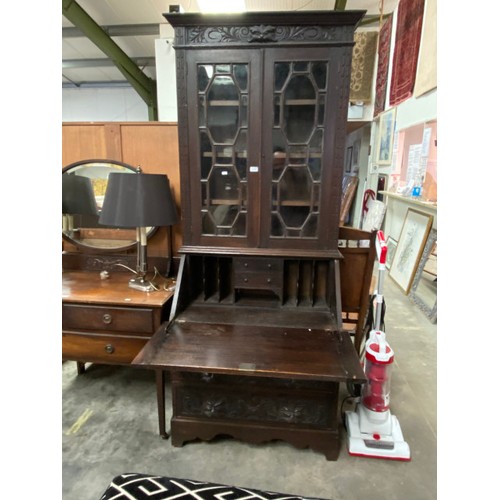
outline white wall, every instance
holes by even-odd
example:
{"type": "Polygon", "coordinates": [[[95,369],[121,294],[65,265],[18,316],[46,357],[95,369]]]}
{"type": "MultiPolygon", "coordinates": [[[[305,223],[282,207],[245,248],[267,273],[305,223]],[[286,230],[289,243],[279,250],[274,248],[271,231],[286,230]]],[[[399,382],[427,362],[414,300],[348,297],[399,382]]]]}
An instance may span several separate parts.
{"type": "MultiPolygon", "coordinates": [[[[131,86],[98,88],[94,87],[78,88],[62,88],[62,121],[66,122],[95,121],[149,121],[147,105],[131,86]]],[[[160,24],[160,38],[155,40],[156,75],[157,89],[158,121],[169,122],[177,122],[177,106],[175,64],[175,51],[172,45],[174,33],[170,25],[160,24]]]]}
{"type": "Polygon", "coordinates": [[[174,32],[172,26],[162,24],[160,27],[160,39],[155,40],[156,75],[157,83],[158,117],[159,121],[170,122],[177,122],[177,104],[176,81],[175,49],[173,48],[174,32]]]}
{"type": "Polygon", "coordinates": [[[148,121],[148,109],[146,104],[132,87],[114,87],[110,88],[62,88],[62,122],[68,122],[130,121],[148,121]]]}

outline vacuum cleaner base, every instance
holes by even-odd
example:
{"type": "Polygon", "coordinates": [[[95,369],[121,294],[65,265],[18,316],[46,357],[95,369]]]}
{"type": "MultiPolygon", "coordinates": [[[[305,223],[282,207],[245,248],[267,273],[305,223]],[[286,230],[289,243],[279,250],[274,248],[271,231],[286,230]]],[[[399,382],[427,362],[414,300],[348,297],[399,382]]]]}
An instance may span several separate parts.
{"type": "Polygon", "coordinates": [[[381,425],[377,423],[373,424],[372,428],[367,433],[366,429],[362,432],[360,428],[360,416],[358,412],[365,410],[363,406],[359,404],[356,412],[345,411],[348,440],[348,451],[350,455],[374,458],[381,458],[404,461],[410,461],[410,450],[408,444],[404,440],[399,422],[395,416],[391,415],[390,411],[386,411],[389,422],[385,422],[381,425]],[[390,433],[381,434],[381,430],[387,431],[389,423],[390,433]]]}

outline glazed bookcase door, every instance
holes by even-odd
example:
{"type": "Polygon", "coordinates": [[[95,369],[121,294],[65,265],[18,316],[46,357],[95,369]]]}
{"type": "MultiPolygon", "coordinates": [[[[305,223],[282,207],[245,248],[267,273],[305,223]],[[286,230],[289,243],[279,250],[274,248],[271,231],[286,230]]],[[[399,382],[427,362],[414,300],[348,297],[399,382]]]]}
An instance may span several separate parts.
{"type": "Polygon", "coordinates": [[[195,244],[236,247],[257,246],[259,218],[257,214],[259,190],[259,147],[260,123],[258,119],[261,102],[259,80],[261,72],[261,66],[257,51],[206,51],[199,53],[191,52],[187,54],[188,74],[189,158],[191,172],[189,209],[191,213],[192,234],[195,244]]]}
{"type": "Polygon", "coordinates": [[[262,142],[265,161],[262,170],[262,210],[261,245],[271,248],[302,248],[307,249],[330,248],[337,237],[333,232],[337,227],[338,198],[341,170],[333,161],[335,146],[335,115],[339,114],[338,92],[334,92],[341,54],[334,49],[315,48],[297,50],[271,49],[266,52],[263,104],[263,117],[262,142]]]}

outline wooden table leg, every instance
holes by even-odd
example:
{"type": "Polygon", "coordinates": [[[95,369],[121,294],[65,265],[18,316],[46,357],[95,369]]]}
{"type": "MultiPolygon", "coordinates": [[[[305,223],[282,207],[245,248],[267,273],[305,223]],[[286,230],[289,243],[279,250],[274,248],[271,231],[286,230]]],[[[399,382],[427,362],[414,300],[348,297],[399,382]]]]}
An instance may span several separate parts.
{"type": "Polygon", "coordinates": [[[81,362],[77,361],[76,363],[77,367],[77,374],[80,375],[84,373],[85,373],[85,362],[81,362]]]}
{"type": "Polygon", "coordinates": [[[165,377],[163,369],[155,369],[156,375],[157,397],[158,416],[159,422],[159,432],[160,436],[164,439],[168,439],[170,435],[166,432],[165,415],[165,377]]]}

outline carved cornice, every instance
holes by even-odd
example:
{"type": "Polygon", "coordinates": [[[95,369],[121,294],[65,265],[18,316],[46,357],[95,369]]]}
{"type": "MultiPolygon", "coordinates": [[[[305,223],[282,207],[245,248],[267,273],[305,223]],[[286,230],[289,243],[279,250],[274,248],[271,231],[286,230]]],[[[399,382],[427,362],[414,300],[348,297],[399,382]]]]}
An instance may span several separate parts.
{"type": "Polygon", "coordinates": [[[250,26],[189,26],[185,28],[185,33],[181,34],[179,29],[176,30],[176,45],[191,45],[234,44],[297,43],[328,43],[344,41],[350,43],[346,27],[310,26],[277,26],[261,24],[250,26]]]}

